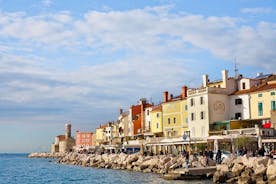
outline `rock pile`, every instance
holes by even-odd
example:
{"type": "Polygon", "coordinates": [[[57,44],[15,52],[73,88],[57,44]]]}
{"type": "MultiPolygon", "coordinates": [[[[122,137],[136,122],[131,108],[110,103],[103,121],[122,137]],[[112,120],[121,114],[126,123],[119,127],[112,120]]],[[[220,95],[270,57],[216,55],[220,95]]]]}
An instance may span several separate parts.
{"type": "Polygon", "coordinates": [[[59,159],[58,163],[68,164],[75,165],[80,165],[88,167],[104,168],[111,169],[120,169],[127,170],[140,171],[148,173],[150,172],[164,174],[171,170],[182,167],[183,163],[185,162],[185,158],[181,156],[166,155],[152,156],[144,156],[138,153],[136,154],[130,154],[132,155],[122,153],[118,154],[104,154],[100,155],[96,154],[91,154],[87,155],[87,154],[70,153],[65,156],[59,159]]]}
{"type": "Polygon", "coordinates": [[[232,157],[226,159],[219,165],[217,165],[217,171],[214,173],[213,180],[214,183],[229,183],[248,184],[263,183],[276,184],[276,163],[273,159],[266,157],[249,157],[245,156],[239,157],[238,158],[232,157]]]}
{"type": "MultiPolygon", "coordinates": [[[[72,152],[70,153],[56,153],[52,154],[48,153],[33,153],[28,156],[31,158],[37,157],[40,158],[58,158],[57,162],[62,164],[79,165],[87,167],[91,167],[113,169],[117,169],[137,171],[148,173],[166,174],[178,168],[186,167],[185,157],[181,155],[176,156],[174,155],[163,155],[149,156],[145,156],[139,153],[133,154],[126,154],[122,153],[118,154],[83,154],[72,152]]],[[[209,159],[208,162],[203,156],[195,157],[192,154],[189,159],[189,167],[197,167],[197,168],[216,165],[214,161],[209,159]]]]}
{"type": "Polygon", "coordinates": [[[27,156],[30,158],[61,158],[65,156],[67,154],[65,153],[49,153],[45,152],[43,153],[32,153],[27,156]]]}

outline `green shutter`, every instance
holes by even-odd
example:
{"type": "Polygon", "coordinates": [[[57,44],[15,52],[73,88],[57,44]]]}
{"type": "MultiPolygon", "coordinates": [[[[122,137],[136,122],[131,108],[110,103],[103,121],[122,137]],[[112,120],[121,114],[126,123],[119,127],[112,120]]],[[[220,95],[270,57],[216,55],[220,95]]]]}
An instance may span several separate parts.
{"type": "Polygon", "coordinates": [[[263,105],[260,101],[258,104],[258,114],[259,116],[263,116],[263,105]]]}
{"type": "Polygon", "coordinates": [[[271,110],[276,110],[276,101],[271,101],[271,110]]]}

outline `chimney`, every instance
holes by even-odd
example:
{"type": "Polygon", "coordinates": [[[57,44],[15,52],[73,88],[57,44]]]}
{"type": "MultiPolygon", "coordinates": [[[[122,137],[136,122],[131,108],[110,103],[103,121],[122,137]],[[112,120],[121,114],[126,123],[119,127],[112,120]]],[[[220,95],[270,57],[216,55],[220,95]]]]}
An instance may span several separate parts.
{"type": "Polygon", "coordinates": [[[146,104],[147,101],[146,98],[141,98],[140,101],[139,105],[144,104],[146,104]]]}
{"type": "Polygon", "coordinates": [[[187,86],[183,86],[181,90],[181,98],[183,99],[187,97],[187,86]]]}
{"type": "Polygon", "coordinates": [[[173,94],[170,94],[170,100],[174,99],[173,98],[173,94]]]}
{"type": "Polygon", "coordinates": [[[168,102],[168,91],[164,91],[166,92],[163,92],[163,100],[165,103],[168,102]]]}
{"type": "Polygon", "coordinates": [[[123,112],[123,109],[121,107],[119,110],[119,114],[120,116],[123,112]]]}
{"type": "Polygon", "coordinates": [[[228,84],[227,86],[228,76],[228,70],[223,70],[221,71],[222,75],[223,87],[226,88],[227,88],[228,84]]]}
{"type": "Polygon", "coordinates": [[[209,75],[205,74],[201,77],[203,77],[203,87],[207,87],[208,83],[208,76],[209,75]]]}

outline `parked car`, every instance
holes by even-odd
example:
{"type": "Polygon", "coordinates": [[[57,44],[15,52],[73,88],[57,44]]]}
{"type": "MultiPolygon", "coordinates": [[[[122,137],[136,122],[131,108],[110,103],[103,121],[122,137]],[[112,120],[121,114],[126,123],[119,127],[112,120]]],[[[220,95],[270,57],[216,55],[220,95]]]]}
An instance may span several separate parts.
{"type": "MultiPolygon", "coordinates": [[[[231,152],[223,150],[221,150],[221,160],[225,160],[223,159],[228,158],[231,156],[231,152]]],[[[216,160],[216,156],[217,152],[214,152],[214,154],[213,159],[216,160]]]]}

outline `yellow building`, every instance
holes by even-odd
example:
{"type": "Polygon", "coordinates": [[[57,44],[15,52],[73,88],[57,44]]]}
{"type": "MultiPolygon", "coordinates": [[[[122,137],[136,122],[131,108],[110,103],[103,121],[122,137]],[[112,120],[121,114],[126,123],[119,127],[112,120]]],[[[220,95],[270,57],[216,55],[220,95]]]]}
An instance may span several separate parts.
{"type": "Polygon", "coordinates": [[[276,110],[276,81],[270,81],[256,89],[252,92],[250,94],[250,103],[251,115],[251,119],[260,119],[264,120],[272,118],[271,117],[271,110],[276,110]]]}
{"type": "Polygon", "coordinates": [[[104,136],[105,126],[101,126],[97,128],[96,129],[96,146],[98,146],[105,140],[104,136]]]}
{"type": "Polygon", "coordinates": [[[188,127],[188,110],[187,99],[185,98],[186,99],[182,99],[180,103],[181,107],[180,109],[181,111],[181,125],[182,127],[181,132],[184,133],[184,132],[189,130],[188,127]]]}
{"type": "Polygon", "coordinates": [[[165,137],[178,137],[183,135],[185,131],[188,131],[187,119],[188,115],[186,103],[187,92],[187,88],[185,85],[182,89],[181,95],[174,98],[171,94],[169,99],[168,96],[168,92],[164,92],[163,96],[164,98],[164,103],[162,104],[163,120],[163,129],[165,137]]]}
{"type": "Polygon", "coordinates": [[[151,123],[151,132],[157,137],[162,137],[163,135],[163,127],[162,110],[162,106],[160,105],[159,105],[152,107],[152,110],[150,111],[151,123]]]}

